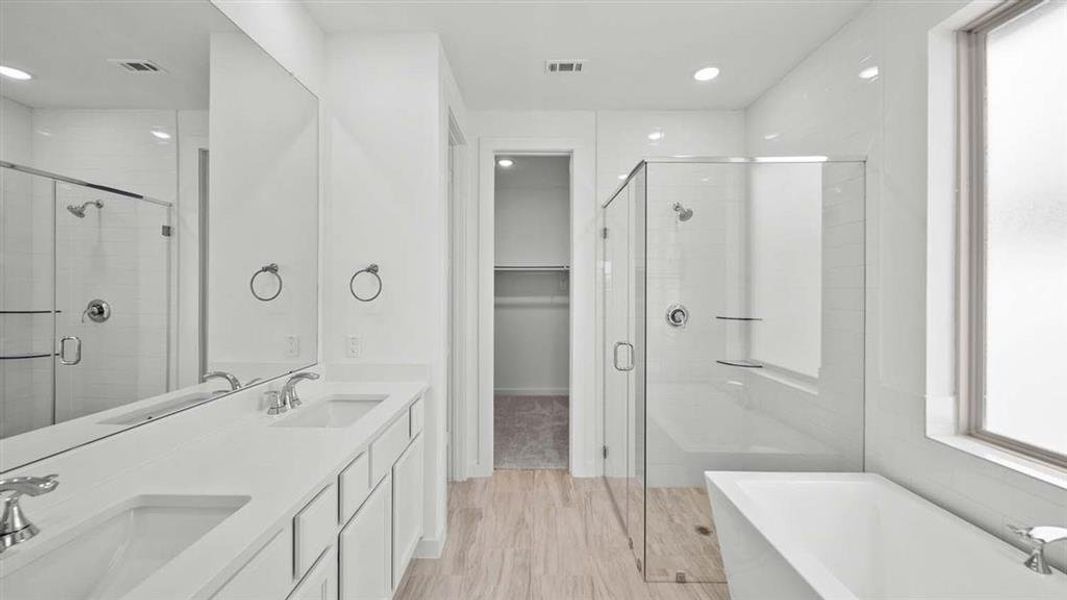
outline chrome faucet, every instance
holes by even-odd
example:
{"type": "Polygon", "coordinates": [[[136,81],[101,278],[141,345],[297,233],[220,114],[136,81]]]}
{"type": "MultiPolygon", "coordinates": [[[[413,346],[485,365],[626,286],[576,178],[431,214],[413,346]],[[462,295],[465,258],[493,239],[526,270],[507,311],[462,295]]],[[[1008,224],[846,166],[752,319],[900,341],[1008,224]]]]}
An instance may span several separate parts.
{"type": "Polygon", "coordinates": [[[236,391],[242,387],[238,378],[233,374],[223,371],[214,371],[203,374],[202,378],[204,382],[210,379],[216,378],[225,379],[228,383],[230,385],[231,391],[236,391]]]}
{"type": "Polygon", "coordinates": [[[10,494],[2,498],[2,516],[0,516],[0,554],[11,547],[31,539],[39,533],[39,528],[28,519],[18,503],[21,495],[36,496],[52,492],[59,484],[56,473],[41,477],[34,477],[26,476],[0,480],[0,493],[10,494]]]}
{"type": "Polygon", "coordinates": [[[1025,566],[1038,573],[1046,575],[1052,574],[1052,570],[1049,566],[1045,554],[1046,546],[1051,543],[1067,541],[1067,528],[1052,526],[1037,526],[1026,529],[1009,524],[1008,529],[1033,546],[1030,554],[1024,562],[1025,566]]]}
{"type": "Polygon", "coordinates": [[[296,391],[296,386],[300,381],[307,380],[316,380],[320,378],[319,374],[312,372],[298,373],[289,378],[283,387],[281,400],[283,405],[292,408],[296,408],[303,404],[299,398],[296,391]]]}

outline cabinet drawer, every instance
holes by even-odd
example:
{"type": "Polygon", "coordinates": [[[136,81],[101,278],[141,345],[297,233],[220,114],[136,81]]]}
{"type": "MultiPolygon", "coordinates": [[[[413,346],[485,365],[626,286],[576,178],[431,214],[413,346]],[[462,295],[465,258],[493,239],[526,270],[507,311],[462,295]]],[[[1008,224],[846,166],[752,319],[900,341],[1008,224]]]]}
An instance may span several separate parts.
{"type": "Polygon", "coordinates": [[[407,446],[410,439],[410,412],[405,411],[372,443],[370,452],[372,482],[375,486],[391,469],[393,464],[407,446]]]}
{"type": "Polygon", "coordinates": [[[345,523],[354,515],[371,491],[370,467],[368,453],[364,452],[346,467],[341,473],[339,477],[340,507],[340,523],[345,523]]]}
{"type": "Polygon", "coordinates": [[[331,484],[324,489],[295,516],[293,522],[293,573],[295,578],[301,578],[320,555],[332,542],[337,525],[337,486],[331,484]]]}
{"type": "Polygon", "coordinates": [[[292,556],[291,530],[288,526],[279,532],[261,549],[213,596],[211,600],[281,600],[287,595],[293,581],[291,572],[292,556]]]}
{"type": "Polygon", "coordinates": [[[410,437],[413,438],[422,432],[424,420],[424,403],[422,398],[420,396],[411,406],[409,410],[410,414],[410,437]]]}
{"type": "Polygon", "coordinates": [[[338,568],[336,551],[332,546],[320,556],[308,574],[297,586],[286,600],[338,600],[338,568]]]}

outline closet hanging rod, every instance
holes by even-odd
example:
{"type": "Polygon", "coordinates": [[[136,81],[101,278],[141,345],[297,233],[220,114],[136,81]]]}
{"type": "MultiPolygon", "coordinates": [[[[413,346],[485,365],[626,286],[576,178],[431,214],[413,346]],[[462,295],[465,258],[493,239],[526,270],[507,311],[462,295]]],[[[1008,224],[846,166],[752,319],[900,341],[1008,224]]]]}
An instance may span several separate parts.
{"type": "Polygon", "coordinates": [[[570,271],[570,265],[496,265],[493,270],[500,271],[570,271]]]}

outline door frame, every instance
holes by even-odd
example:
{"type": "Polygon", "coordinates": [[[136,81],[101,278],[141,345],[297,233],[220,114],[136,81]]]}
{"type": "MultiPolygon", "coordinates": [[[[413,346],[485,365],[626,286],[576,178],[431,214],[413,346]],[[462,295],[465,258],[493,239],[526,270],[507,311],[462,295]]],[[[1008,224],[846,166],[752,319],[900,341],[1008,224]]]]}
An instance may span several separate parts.
{"type": "Polygon", "coordinates": [[[569,471],[576,477],[591,477],[598,472],[595,449],[597,429],[595,421],[596,371],[588,366],[594,364],[596,340],[596,288],[595,265],[597,252],[594,149],[584,140],[577,138],[480,138],[478,153],[478,215],[477,408],[456,432],[458,439],[469,440],[467,471],[473,477],[490,477],[494,470],[494,350],[495,180],[495,161],[498,154],[535,156],[539,155],[570,156],[570,279],[568,292],[570,301],[569,328],[569,471]],[[477,434],[464,436],[462,429],[477,434]]]}

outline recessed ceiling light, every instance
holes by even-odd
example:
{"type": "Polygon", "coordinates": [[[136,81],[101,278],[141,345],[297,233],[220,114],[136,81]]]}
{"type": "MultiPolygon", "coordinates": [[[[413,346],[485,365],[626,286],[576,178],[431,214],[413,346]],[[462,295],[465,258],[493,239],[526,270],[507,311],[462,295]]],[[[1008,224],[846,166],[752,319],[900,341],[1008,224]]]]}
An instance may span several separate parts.
{"type": "Polygon", "coordinates": [[[775,132],[771,133],[770,133],[763,136],[763,139],[768,141],[773,140],[779,137],[781,133],[775,132]]]}
{"type": "Polygon", "coordinates": [[[859,72],[858,76],[862,79],[867,80],[871,80],[879,76],[879,70],[878,66],[872,66],[864,69],[859,72]]]}
{"type": "Polygon", "coordinates": [[[32,79],[34,77],[29,73],[20,69],[4,65],[0,65],[0,75],[11,79],[23,81],[32,79]]]}
{"type": "Polygon", "coordinates": [[[498,166],[505,168],[509,168],[514,165],[514,161],[510,159],[502,158],[497,161],[498,166]]]}
{"type": "Polygon", "coordinates": [[[696,81],[704,82],[713,80],[720,75],[720,69],[716,67],[705,67],[694,72],[693,77],[696,81]]]}
{"type": "Polygon", "coordinates": [[[663,139],[665,134],[662,130],[658,129],[648,134],[647,138],[651,141],[659,141],[663,139]]]}
{"type": "Polygon", "coordinates": [[[171,134],[161,130],[152,130],[151,133],[153,136],[161,140],[167,140],[172,138],[171,134]]]}

